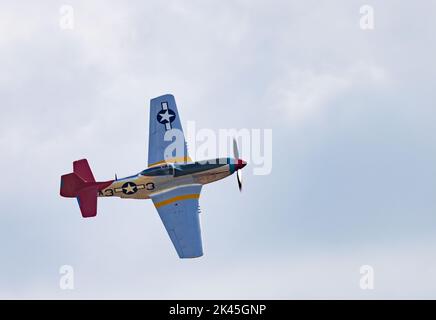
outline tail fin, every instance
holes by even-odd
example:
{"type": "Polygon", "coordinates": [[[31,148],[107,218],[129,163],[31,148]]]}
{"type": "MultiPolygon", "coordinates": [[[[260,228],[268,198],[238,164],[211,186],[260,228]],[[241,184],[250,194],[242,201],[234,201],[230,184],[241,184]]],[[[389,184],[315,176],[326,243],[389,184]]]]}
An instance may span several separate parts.
{"type": "Polygon", "coordinates": [[[111,184],[113,180],[102,182],[96,182],[88,163],[86,159],[84,159],[73,162],[73,173],[66,174],[61,176],[61,182],[60,195],[64,197],[76,197],[83,217],[92,217],[97,215],[97,200],[98,192],[111,184]]]}
{"type": "Polygon", "coordinates": [[[68,173],[70,174],[62,175],[61,178],[61,182],[60,195],[64,197],[77,197],[78,191],[84,187],[85,187],[86,183],[80,176],[75,173],[68,173]]]}

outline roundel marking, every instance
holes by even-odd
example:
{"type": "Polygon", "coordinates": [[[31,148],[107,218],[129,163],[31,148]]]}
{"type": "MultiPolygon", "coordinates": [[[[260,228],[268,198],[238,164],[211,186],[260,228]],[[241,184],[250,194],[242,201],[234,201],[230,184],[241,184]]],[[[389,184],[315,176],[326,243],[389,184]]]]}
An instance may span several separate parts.
{"type": "Polygon", "coordinates": [[[138,189],[136,184],[132,182],[127,182],[122,185],[122,192],[125,194],[130,195],[136,193],[138,189]]]}
{"type": "Polygon", "coordinates": [[[157,115],[157,121],[162,124],[169,124],[173,122],[176,118],[176,115],[174,111],[168,108],[169,109],[161,110],[159,111],[157,115]]]}

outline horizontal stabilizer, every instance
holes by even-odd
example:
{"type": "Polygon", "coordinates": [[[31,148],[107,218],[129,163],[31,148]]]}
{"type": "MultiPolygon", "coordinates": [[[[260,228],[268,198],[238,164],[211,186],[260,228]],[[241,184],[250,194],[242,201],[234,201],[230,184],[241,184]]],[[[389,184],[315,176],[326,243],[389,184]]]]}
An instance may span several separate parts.
{"type": "Polygon", "coordinates": [[[75,173],[87,182],[95,182],[95,179],[89,165],[87,160],[86,159],[82,159],[73,162],[73,172],[75,173]]]}
{"type": "Polygon", "coordinates": [[[81,213],[84,218],[96,216],[97,212],[97,199],[98,187],[96,186],[92,186],[83,189],[79,191],[77,198],[78,203],[81,211],[81,213]]]}

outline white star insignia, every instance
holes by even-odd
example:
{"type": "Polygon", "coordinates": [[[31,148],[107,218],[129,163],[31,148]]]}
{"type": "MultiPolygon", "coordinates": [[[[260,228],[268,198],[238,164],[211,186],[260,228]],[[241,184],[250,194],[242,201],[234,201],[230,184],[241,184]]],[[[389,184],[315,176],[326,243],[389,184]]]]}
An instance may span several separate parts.
{"type": "Polygon", "coordinates": [[[131,184],[129,184],[123,189],[127,192],[125,193],[133,193],[135,191],[131,184]]]}
{"type": "Polygon", "coordinates": [[[160,121],[161,123],[165,121],[164,120],[168,123],[170,122],[170,118],[173,117],[174,117],[174,115],[169,113],[167,109],[165,112],[166,113],[160,113],[159,116],[161,117],[160,121]]]}

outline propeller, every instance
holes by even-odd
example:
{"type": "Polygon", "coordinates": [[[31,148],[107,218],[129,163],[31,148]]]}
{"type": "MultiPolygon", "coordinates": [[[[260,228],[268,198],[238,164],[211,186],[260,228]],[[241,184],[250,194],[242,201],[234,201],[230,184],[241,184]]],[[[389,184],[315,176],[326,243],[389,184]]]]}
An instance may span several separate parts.
{"type": "Polygon", "coordinates": [[[237,170],[236,175],[237,175],[237,179],[238,183],[239,191],[242,192],[242,172],[241,170],[237,170]]]}
{"type": "Polygon", "coordinates": [[[233,151],[234,157],[235,159],[239,159],[239,153],[237,143],[235,138],[233,138],[233,151]]]}
{"type": "Polygon", "coordinates": [[[246,162],[240,159],[239,156],[239,152],[237,144],[236,139],[233,139],[233,150],[234,158],[236,162],[235,164],[237,180],[238,184],[239,190],[242,191],[242,172],[243,171],[239,170],[246,166],[246,162]]]}

